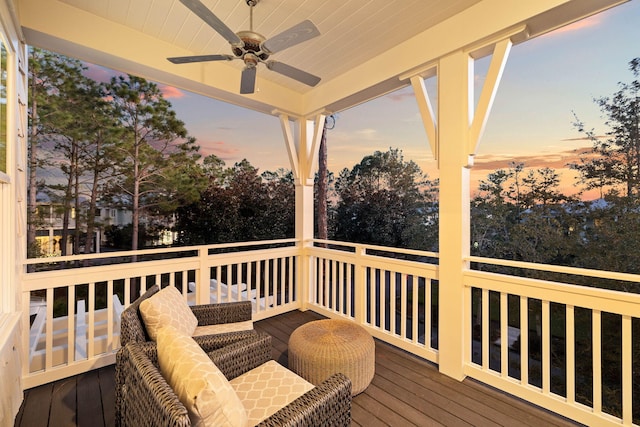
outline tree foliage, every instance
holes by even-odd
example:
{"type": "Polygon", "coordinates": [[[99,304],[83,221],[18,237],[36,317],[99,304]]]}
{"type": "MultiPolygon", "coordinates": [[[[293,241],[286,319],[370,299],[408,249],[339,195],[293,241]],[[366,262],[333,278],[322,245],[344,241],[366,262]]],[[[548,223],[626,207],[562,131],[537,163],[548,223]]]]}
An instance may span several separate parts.
{"type": "Polygon", "coordinates": [[[169,102],[163,96],[156,84],[135,76],[130,75],[113,77],[108,87],[108,94],[118,114],[118,120],[123,131],[122,136],[117,147],[119,178],[111,190],[112,200],[119,198],[119,202],[133,212],[132,249],[138,249],[138,231],[142,215],[146,213],[167,213],[175,210],[179,199],[190,201],[197,197],[197,185],[189,179],[192,175],[185,172],[194,165],[199,156],[194,138],[188,136],[183,122],[177,118],[169,102]]]}
{"type": "Polygon", "coordinates": [[[606,119],[605,124],[609,129],[606,133],[604,138],[599,137],[593,129],[585,129],[585,124],[576,117],[574,125],[592,144],[592,156],[583,158],[578,162],[573,163],[569,166],[580,173],[580,181],[587,190],[594,189],[600,189],[601,198],[605,193],[619,194],[624,197],[637,198],[640,194],[640,58],[635,58],[629,62],[629,68],[635,79],[629,83],[618,82],[619,90],[612,95],[593,99],[606,119]]]}
{"type": "Polygon", "coordinates": [[[177,208],[175,229],[178,233],[179,244],[198,244],[265,240],[294,237],[295,194],[292,173],[281,169],[275,172],[266,172],[262,174],[246,160],[236,163],[233,167],[225,168],[224,161],[212,155],[205,158],[201,170],[208,184],[200,194],[199,201],[177,208]]]}
{"type": "Polygon", "coordinates": [[[75,221],[73,240],[73,253],[78,253],[85,234],[84,246],[87,253],[93,250],[94,230],[107,224],[98,224],[95,213],[100,203],[109,203],[111,207],[119,206],[131,209],[134,215],[131,236],[131,249],[138,248],[138,230],[143,218],[148,230],[153,230],[153,223],[161,223],[161,228],[166,228],[172,214],[178,204],[189,202],[197,198],[200,185],[189,170],[193,168],[199,156],[195,140],[187,135],[185,127],[155,84],[134,76],[119,76],[106,83],[97,82],[86,76],[87,67],[80,61],[39,49],[32,49],[30,59],[30,89],[29,118],[30,122],[29,161],[29,227],[28,237],[29,247],[33,246],[37,228],[43,225],[36,213],[38,191],[46,193],[53,204],[62,208],[62,255],[66,254],[67,243],[71,221],[75,221]],[[44,188],[37,180],[37,171],[44,169],[57,170],[44,188]]]}
{"type": "Polygon", "coordinates": [[[386,152],[377,151],[372,155],[367,156],[350,171],[345,169],[340,173],[335,185],[338,198],[333,225],[335,238],[339,240],[397,247],[414,247],[418,244],[421,249],[432,250],[437,247],[437,241],[417,242],[405,230],[414,229],[426,230],[429,226],[437,228],[437,210],[433,208],[437,194],[437,182],[430,181],[414,161],[405,161],[400,150],[391,148],[386,152]]]}

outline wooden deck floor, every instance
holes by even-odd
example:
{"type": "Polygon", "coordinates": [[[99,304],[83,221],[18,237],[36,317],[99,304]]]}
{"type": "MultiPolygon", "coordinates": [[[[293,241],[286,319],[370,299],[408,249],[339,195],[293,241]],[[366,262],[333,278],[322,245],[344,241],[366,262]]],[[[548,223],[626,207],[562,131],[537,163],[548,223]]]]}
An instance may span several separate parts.
{"type": "MultiPolygon", "coordinates": [[[[376,341],[376,370],[374,379],[367,389],[352,400],[352,425],[369,427],[384,426],[532,426],[576,426],[576,424],[546,411],[469,379],[459,382],[440,374],[432,364],[419,359],[384,343],[376,341]]],[[[15,422],[15,427],[66,426],[114,426],[114,367],[111,366],[25,391],[25,399],[15,422]]],[[[255,329],[269,333],[273,338],[273,358],[283,365],[287,366],[287,344],[289,336],[295,328],[309,321],[322,318],[314,313],[296,311],[255,323],[255,329]]]]}

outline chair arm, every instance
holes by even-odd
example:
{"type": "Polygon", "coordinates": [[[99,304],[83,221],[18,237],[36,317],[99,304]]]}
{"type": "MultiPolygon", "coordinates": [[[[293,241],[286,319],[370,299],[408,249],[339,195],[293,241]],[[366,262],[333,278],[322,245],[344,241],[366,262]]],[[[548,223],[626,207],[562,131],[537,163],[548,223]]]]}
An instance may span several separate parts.
{"type": "Polygon", "coordinates": [[[263,333],[258,333],[252,337],[232,344],[208,353],[209,356],[214,363],[229,380],[235,378],[252,369],[265,363],[271,359],[271,336],[263,333]]]}
{"type": "Polygon", "coordinates": [[[211,335],[194,336],[193,338],[206,353],[216,350],[234,343],[256,337],[258,333],[254,330],[248,330],[246,331],[240,331],[211,335]]]}
{"type": "Polygon", "coordinates": [[[252,319],[252,305],[250,301],[241,301],[237,302],[221,303],[211,304],[207,304],[191,306],[191,309],[198,320],[198,326],[248,321],[252,319]]]}
{"type": "Polygon", "coordinates": [[[160,373],[157,367],[157,355],[155,343],[132,343],[118,350],[116,358],[116,426],[140,426],[144,427],[167,426],[175,427],[191,425],[187,411],[160,373]]]}
{"type": "Polygon", "coordinates": [[[289,404],[259,424],[259,426],[285,426],[298,427],[307,426],[311,427],[320,425],[349,427],[351,423],[351,380],[343,374],[339,373],[333,375],[311,390],[289,404]]]}

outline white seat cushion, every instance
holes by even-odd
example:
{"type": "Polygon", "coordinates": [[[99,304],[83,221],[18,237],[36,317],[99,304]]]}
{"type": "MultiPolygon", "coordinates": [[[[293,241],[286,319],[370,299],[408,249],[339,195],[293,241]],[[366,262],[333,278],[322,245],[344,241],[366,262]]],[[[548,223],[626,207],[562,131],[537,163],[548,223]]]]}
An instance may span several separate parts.
{"type": "Polygon", "coordinates": [[[249,321],[217,324],[211,325],[197,326],[192,336],[213,335],[231,332],[245,331],[249,331],[253,329],[253,323],[250,319],[249,321]]]}
{"type": "Polygon", "coordinates": [[[192,425],[201,427],[208,426],[223,426],[244,427],[248,425],[246,410],[228,381],[198,344],[189,336],[181,333],[171,326],[165,326],[158,331],[157,340],[158,361],[161,373],[188,411],[192,425]]]}
{"type": "Polygon", "coordinates": [[[144,321],[145,327],[151,339],[155,342],[158,330],[164,326],[171,326],[180,332],[191,336],[197,327],[198,321],[186,301],[177,289],[172,286],[167,286],[155,294],[141,302],[139,309],[144,321]]]}
{"type": "Polygon", "coordinates": [[[256,425],[310,390],[314,388],[312,384],[272,360],[242,375],[231,380],[230,383],[247,412],[249,425],[256,425]]]}

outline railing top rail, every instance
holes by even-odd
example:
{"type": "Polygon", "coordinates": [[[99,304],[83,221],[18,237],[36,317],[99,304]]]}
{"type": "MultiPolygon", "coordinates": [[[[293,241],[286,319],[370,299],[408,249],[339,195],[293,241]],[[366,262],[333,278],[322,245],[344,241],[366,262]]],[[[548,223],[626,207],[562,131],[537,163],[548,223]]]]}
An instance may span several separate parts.
{"type": "Polygon", "coordinates": [[[640,274],[635,274],[591,269],[554,265],[527,262],[488,258],[474,256],[464,257],[464,261],[474,262],[491,265],[520,268],[542,271],[575,275],[633,282],[640,282],[640,274]]]}
{"type": "Polygon", "coordinates": [[[275,244],[295,243],[299,241],[295,238],[285,239],[269,240],[246,242],[239,242],[192,246],[182,246],[174,247],[123,251],[76,255],[72,255],[57,257],[29,258],[24,260],[24,265],[35,265],[45,263],[77,261],[96,259],[103,259],[125,257],[130,257],[142,255],[152,255],[168,253],[174,253],[215,249],[219,249],[241,247],[248,247],[275,244]]]}
{"type": "Polygon", "coordinates": [[[311,242],[338,246],[349,247],[356,249],[373,250],[406,254],[421,256],[425,256],[435,258],[439,258],[439,253],[412,249],[397,248],[367,244],[331,240],[315,239],[311,239],[311,242]]]}

